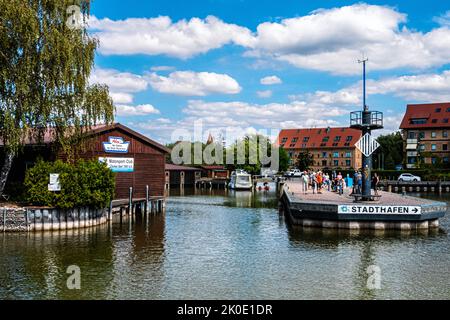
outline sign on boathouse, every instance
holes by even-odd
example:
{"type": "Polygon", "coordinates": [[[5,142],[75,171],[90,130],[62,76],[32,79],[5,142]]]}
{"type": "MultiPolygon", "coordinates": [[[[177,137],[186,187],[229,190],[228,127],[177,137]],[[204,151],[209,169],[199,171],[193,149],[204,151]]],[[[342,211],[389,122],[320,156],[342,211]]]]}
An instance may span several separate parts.
{"type": "Polygon", "coordinates": [[[112,136],[108,137],[108,142],[103,142],[103,147],[105,152],[112,153],[128,153],[129,145],[130,143],[127,141],[123,141],[125,140],[121,137],[110,137],[112,136]]]}
{"type": "Polygon", "coordinates": [[[106,163],[108,167],[109,168],[114,172],[133,172],[134,170],[134,158],[109,157],[99,157],[99,161],[102,162],[106,163]]]}

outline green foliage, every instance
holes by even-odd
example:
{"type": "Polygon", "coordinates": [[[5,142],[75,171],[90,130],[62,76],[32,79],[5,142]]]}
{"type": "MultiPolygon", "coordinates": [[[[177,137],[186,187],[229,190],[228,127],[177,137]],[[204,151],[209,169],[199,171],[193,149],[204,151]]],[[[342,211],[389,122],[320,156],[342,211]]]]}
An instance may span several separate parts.
{"type": "Polygon", "coordinates": [[[282,172],[286,171],[289,167],[290,162],[290,158],[288,152],[283,148],[278,148],[279,156],[279,171],[282,172]]]}
{"type": "Polygon", "coordinates": [[[38,205],[54,207],[65,209],[87,206],[93,208],[104,208],[108,206],[114,195],[115,181],[114,174],[105,164],[95,160],[85,161],[79,161],[75,164],[66,163],[59,160],[55,162],[46,162],[39,160],[34,167],[27,170],[24,185],[26,189],[26,200],[33,205],[38,205]],[[48,191],[49,177],[50,173],[58,173],[61,186],[61,192],[54,192],[48,191]]]}
{"type": "Polygon", "coordinates": [[[299,169],[303,171],[305,170],[309,170],[310,166],[314,163],[312,154],[311,154],[307,151],[300,151],[296,159],[295,166],[299,169]]]}
{"type": "Polygon", "coordinates": [[[4,151],[11,161],[4,163],[0,173],[0,195],[3,190],[13,157],[17,154],[26,138],[30,137],[40,142],[48,127],[54,128],[50,132],[56,145],[60,147],[66,154],[71,155],[71,143],[74,136],[82,136],[91,126],[100,122],[111,123],[114,118],[114,108],[107,86],[99,84],[89,85],[89,79],[93,67],[98,40],[89,35],[86,25],[74,27],[66,23],[72,16],[66,10],[75,3],[80,9],[80,17],[85,20],[89,17],[89,0],[42,0],[38,1],[10,0],[0,0],[0,139],[4,145],[4,151]]]}
{"type": "Polygon", "coordinates": [[[391,134],[378,136],[377,140],[380,146],[372,155],[374,168],[383,168],[387,170],[391,170],[395,169],[395,166],[403,163],[403,139],[400,132],[396,132],[391,134]]]}

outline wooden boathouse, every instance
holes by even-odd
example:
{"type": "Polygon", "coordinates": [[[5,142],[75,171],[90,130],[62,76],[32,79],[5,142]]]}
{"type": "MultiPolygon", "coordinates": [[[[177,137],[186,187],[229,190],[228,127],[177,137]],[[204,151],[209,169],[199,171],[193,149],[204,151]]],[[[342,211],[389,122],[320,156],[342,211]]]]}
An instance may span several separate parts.
{"type": "MultiPolygon", "coordinates": [[[[146,198],[148,185],[148,197],[164,197],[165,173],[165,155],[171,151],[164,146],[137,132],[119,123],[115,123],[111,125],[101,125],[93,127],[86,134],[85,146],[77,151],[75,157],[79,159],[97,159],[106,163],[116,175],[115,199],[128,199],[130,194],[130,186],[132,189],[132,198],[146,198]]],[[[52,147],[53,137],[50,129],[45,134],[42,142],[27,141],[23,150],[14,161],[8,184],[20,184],[23,180],[26,169],[34,164],[39,157],[47,161],[53,161],[58,159],[66,160],[68,156],[52,147]]],[[[75,144],[74,148],[79,148],[75,144]]]]}

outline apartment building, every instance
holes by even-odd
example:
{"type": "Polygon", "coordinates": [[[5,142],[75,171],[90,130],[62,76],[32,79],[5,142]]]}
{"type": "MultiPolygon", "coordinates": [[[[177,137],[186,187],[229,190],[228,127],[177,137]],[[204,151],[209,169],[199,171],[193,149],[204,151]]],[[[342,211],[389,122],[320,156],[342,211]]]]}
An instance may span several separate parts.
{"type": "Polygon", "coordinates": [[[450,142],[449,136],[450,126],[450,103],[432,103],[428,104],[409,104],[400,126],[404,142],[404,156],[407,168],[418,168],[420,163],[431,164],[442,163],[448,165],[449,163],[450,152],[449,148],[450,142]]]}
{"type": "Polygon", "coordinates": [[[360,139],[362,131],[346,127],[339,127],[331,128],[290,129],[285,129],[280,131],[278,138],[278,144],[287,151],[291,159],[293,165],[299,153],[303,151],[307,151],[312,155],[314,163],[310,168],[314,170],[325,169],[343,169],[360,168],[362,165],[362,159],[361,152],[355,147],[355,143],[360,139]]]}

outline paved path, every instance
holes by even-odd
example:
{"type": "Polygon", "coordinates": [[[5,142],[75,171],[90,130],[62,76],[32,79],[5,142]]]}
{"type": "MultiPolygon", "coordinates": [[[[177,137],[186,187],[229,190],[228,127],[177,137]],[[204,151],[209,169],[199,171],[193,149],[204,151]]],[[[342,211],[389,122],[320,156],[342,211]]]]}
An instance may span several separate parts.
{"type": "MultiPolygon", "coordinates": [[[[345,204],[353,204],[353,197],[349,196],[352,190],[351,188],[346,188],[343,195],[340,195],[334,192],[330,192],[324,189],[323,189],[321,194],[313,194],[312,189],[308,189],[307,194],[303,194],[302,183],[294,181],[288,181],[284,184],[286,185],[296,201],[302,202],[302,201],[322,203],[345,204]]],[[[394,193],[379,191],[381,197],[379,201],[369,202],[371,203],[381,205],[408,205],[410,206],[432,204],[436,202],[434,201],[420,198],[412,197],[394,193]]]]}

